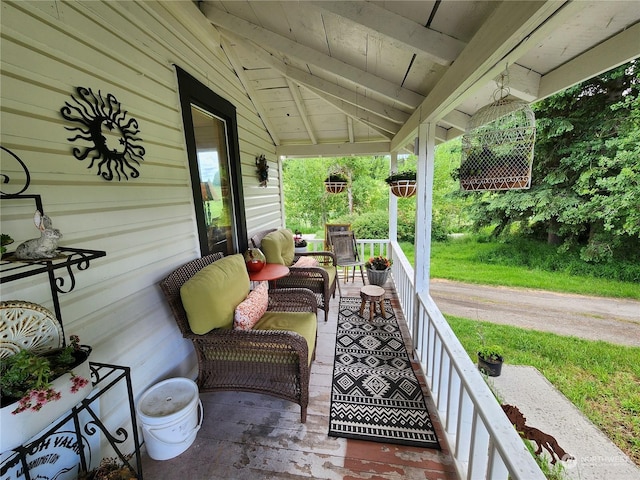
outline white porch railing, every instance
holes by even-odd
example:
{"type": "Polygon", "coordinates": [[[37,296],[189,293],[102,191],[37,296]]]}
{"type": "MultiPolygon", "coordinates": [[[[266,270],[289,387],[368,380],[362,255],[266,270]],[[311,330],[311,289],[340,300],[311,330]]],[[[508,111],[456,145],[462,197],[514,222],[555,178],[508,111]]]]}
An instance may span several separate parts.
{"type": "MultiPolygon", "coordinates": [[[[373,256],[381,255],[389,257],[389,241],[385,239],[356,239],[359,256],[364,261],[373,256]]],[[[308,244],[308,250],[313,251],[320,251],[324,250],[324,240],[320,239],[313,239],[305,238],[308,244]]]]}
{"type": "MultiPolygon", "coordinates": [[[[411,333],[415,355],[421,364],[461,479],[476,480],[484,479],[493,480],[545,480],[544,476],[516,431],[507,418],[476,366],[471,360],[430,295],[414,291],[414,271],[397,242],[385,240],[358,240],[359,253],[364,260],[375,255],[384,255],[393,259],[392,274],[400,304],[411,333]]],[[[323,240],[311,240],[312,250],[323,250],[323,240]]]]}

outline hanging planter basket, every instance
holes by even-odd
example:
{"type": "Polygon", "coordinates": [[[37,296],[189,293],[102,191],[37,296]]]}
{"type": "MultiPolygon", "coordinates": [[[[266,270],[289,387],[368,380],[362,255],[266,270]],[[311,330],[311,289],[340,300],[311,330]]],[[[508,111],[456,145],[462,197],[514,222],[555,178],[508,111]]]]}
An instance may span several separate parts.
{"type": "Polygon", "coordinates": [[[534,114],[527,102],[502,98],[480,109],[471,119],[462,140],[462,156],[459,177],[461,189],[470,191],[528,189],[531,184],[531,170],[533,160],[536,128],[534,114]]]}
{"type": "Polygon", "coordinates": [[[341,170],[334,170],[329,172],[328,176],[324,180],[325,189],[328,193],[335,194],[340,193],[347,188],[349,179],[347,175],[341,170]]]}
{"type": "Polygon", "coordinates": [[[390,187],[391,191],[395,196],[404,198],[408,198],[414,196],[416,192],[416,180],[398,180],[390,183],[390,187]]]}
{"type": "Polygon", "coordinates": [[[335,194],[343,192],[346,188],[347,186],[347,182],[324,182],[325,186],[325,190],[329,193],[335,194]]]}
{"type": "Polygon", "coordinates": [[[414,196],[416,192],[416,172],[411,170],[391,173],[385,180],[385,181],[390,187],[392,193],[396,196],[406,198],[414,196]]]}

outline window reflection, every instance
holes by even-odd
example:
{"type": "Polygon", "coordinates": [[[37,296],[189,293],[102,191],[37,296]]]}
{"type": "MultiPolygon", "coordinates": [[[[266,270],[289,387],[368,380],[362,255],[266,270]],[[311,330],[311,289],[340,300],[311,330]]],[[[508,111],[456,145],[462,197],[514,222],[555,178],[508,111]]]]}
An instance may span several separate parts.
{"type": "Polygon", "coordinates": [[[234,252],[234,230],[235,232],[232,190],[229,186],[229,164],[228,145],[225,122],[211,114],[191,104],[191,111],[193,120],[202,203],[207,236],[208,249],[209,253],[220,252],[227,254],[234,252]]]}

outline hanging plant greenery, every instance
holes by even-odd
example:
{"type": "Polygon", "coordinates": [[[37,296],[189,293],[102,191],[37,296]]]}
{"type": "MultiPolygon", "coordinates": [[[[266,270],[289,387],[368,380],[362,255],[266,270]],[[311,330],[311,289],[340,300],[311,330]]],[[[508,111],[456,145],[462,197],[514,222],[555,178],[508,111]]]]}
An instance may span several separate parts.
{"type": "Polygon", "coordinates": [[[416,172],[407,170],[399,172],[393,173],[386,178],[385,181],[390,187],[392,193],[396,196],[406,198],[414,196],[416,192],[416,172]]]}

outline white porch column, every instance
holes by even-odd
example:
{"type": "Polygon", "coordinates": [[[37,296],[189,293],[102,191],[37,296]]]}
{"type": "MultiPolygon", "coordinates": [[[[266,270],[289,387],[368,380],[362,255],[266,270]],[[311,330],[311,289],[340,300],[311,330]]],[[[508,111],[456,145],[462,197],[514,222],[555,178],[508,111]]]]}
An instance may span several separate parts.
{"type": "MultiPolygon", "coordinates": [[[[398,211],[398,204],[397,197],[389,191],[389,239],[393,242],[397,241],[397,233],[398,211]]],[[[395,172],[397,169],[397,151],[392,151],[390,159],[390,172],[395,172]]]]}
{"type": "Polygon", "coordinates": [[[417,166],[416,234],[415,249],[415,285],[416,293],[429,293],[431,238],[434,164],[435,144],[435,123],[424,123],[419,125],[418,134],[419,148],[417,166]]]}

